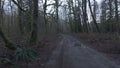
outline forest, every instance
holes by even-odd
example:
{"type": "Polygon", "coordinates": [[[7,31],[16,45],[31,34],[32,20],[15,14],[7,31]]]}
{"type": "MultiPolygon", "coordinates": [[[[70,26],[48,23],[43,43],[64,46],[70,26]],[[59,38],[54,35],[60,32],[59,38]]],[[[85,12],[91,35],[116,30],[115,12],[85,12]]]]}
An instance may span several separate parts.
{"type": "Polygon", "coordinates": [[[94,66],[99,66],[99,68],[110,68],[109,66],[110,66],[114,65],[111,68],[120,68],[120,20],[119,22],[120,16],[120,0],[0,0],[0,68],[35,68],[33,67],[40,68],[91,68],[97,68],[94,66]],[[75,59],[78,55],[79,59],[75,59]],[[85,60],[81,59],[82,58],[83,56],[85,60]],[[92,63],[93,61],[93,64],[89,64],[89,62],[92,63]],[[55,59],[52,60],[51,57],[55,59]],[[107,60],[103,62],[102,60],[107,60]],[[55,54],[53,53],[56,52],[55,54]],[[55,60],[57,61],[52,61],[55,60]],[[111,63],[106,63],[109,62],[111,63]]]}

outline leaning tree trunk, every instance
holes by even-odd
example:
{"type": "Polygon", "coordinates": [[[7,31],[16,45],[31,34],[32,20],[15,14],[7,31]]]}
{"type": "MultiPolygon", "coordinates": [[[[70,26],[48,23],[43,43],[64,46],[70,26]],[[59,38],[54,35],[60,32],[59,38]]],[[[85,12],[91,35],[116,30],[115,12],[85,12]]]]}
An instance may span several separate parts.
{"type": "Polygon", "coordinates": [[[1,26],[0,29],[0,35],[5,43],[5,45],[8,49],[15,50],[17,49],[17,46],[7,38],[3,32],[1,26]]]}
{"type": "Polygon", "coordinates": [[[93,20],[94,23],[98,32],[100,32],[100,30],[95,18],[93,13],[92,10],[90,0],[88,0],[89,7],[93,20]]]}
{"type": "Polygon", "coordinates": [[[5,44],[5,45],[8,49],[15,50],[17,49],[15,44],[10,41],[5,35],[3,32],[1,26],[3,25],[1,23],[3,23],[2,18],[3,20],[2,16],[3,18],[3,13],[2,15],[3,9],[1,5],[1,0],[0,0],[0,35],[3,40],[5,44]]]}

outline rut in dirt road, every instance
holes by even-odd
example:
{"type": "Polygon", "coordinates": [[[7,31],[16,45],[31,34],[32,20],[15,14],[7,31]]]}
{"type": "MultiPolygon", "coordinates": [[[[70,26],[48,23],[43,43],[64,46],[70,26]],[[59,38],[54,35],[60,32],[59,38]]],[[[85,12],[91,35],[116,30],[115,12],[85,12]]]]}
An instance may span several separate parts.
{"type": "Polygon", "coordinates": [[[62,35],[63,39],[61,41],[58,45],[56,49],[54,50],[52,56],[51,54],[50,60],[46,63],[45,68],[120,68],[118,67],[114,64],[114,63],[110,61],[100,53],[88,47],[84,46],[81,42],[70,36],[66,35],[62,35]]]}

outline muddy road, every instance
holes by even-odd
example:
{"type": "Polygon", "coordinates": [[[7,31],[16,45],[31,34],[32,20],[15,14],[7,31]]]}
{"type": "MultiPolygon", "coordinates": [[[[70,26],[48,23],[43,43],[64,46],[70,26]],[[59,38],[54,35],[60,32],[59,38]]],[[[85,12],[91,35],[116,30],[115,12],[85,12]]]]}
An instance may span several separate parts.
{"type": "Polygon", "coordinates": [[[62,34],[61,36],[62,38],[60,42],[56,48],[53,52],[48,62],[46,63],[44,68],[120,68],[120,67],[119,67],[108,59],[106,58],[108,57],[106,57],[100,53],[88,47],[83,45],[81,42],[74,38],[68,35],[64,35],[62,34]]]}

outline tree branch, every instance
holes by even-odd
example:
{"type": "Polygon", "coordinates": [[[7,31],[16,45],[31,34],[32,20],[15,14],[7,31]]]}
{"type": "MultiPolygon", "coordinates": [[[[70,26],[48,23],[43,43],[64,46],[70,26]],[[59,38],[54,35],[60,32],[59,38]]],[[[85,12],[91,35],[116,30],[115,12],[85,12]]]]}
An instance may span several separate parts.
{"type": "Polygon", "coordinates": [[[14,0],[11,1],[16,5],[17,5],[17,6],[21,11],[25,12],[25,10],[14,0]]]}

